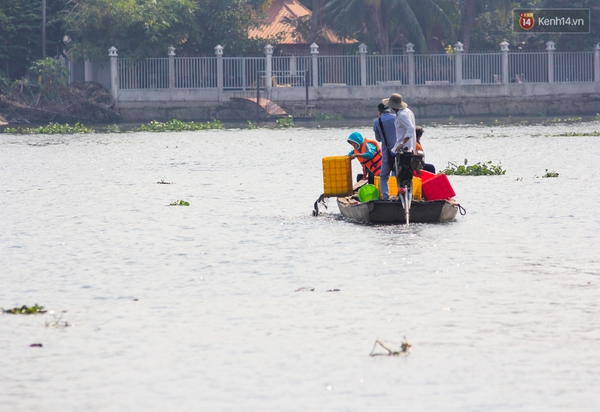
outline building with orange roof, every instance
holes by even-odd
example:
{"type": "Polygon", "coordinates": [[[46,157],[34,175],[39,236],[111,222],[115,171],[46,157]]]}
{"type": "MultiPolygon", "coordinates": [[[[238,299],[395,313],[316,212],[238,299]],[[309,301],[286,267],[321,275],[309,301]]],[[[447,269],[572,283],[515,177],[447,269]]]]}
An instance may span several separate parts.
{"type": "MultiPolygon", "coordinates": [[[[296,55],[309,54],[310,50],[310,45],[307,38],[308,34],[303,35],[302,32],[306,32],[302,28],[308,28],[312,12],[297,0],[273,0],[271,4],[265,11],[266,17],[265,22],[262,26],[249,30],[249,38],[268,39],[277,38],[276,44],[272,44],[275,49],[275,54],[292,54],[296,55]]],[[[335,34],[331,29],[324,27],[319,34],[319,38],[316,42],[319,47],[319,52],[329,54],[341,54],[346,46],[357,42],[354,40],[342,39],[335,34]]]]}

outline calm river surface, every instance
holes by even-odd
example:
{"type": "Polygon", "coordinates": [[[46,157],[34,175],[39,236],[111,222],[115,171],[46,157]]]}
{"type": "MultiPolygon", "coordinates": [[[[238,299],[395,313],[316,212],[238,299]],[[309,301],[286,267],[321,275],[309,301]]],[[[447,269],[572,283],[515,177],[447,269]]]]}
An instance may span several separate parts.
{"type": "MultiPolygon", "coordinates": [[[[600,137],[557,137],[559,133],[600,131],[600,122],[530,126],[450,125],[427,126],[423,140],[427,160],[443,170],[449,162],[493,162],[508,170],[504,176],[449,178],[467,214],[447,224],[412,224],[408,226],[364,226],[342,220],[332,198],[326,211],[316,219],[310,212],[322,190],[321,158],[348,153],[347,135],[355,129],[232,129],[193,132],[23,136],[0,134],[0,308],[39,304],[52,311],[42,315],[0,315],[0,411],[69,411],[600,411],[600,197],[600,137]],[[413,347],[409,356],[369,356],[377,339],[398,350],[405,338],[413,347]],[[190,202],[190,207],[166,207],[178,199],[190,202]],[[547,171],[560,173],[558,178],[541,178],[547,171]]],[[[368,123],[358,131],[372,137],[368,123]]]]}

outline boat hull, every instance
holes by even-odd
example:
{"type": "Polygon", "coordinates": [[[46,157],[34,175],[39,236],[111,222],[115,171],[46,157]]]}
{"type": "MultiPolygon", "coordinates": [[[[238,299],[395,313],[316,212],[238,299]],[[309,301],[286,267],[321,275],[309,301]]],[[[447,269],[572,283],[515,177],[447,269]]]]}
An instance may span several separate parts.
{"type": "MultiPolygon", "coordinates": [[[[344,197],[342,198],[337,198],[338,207],[342,215],[348,219],[362,223],[391,224],[402,224],[406,223],[405,212],[401,201],[373,201],[365,203],[361,203],[353,197],[344,197]]],[[[458,204],[451,199],[449,200],[423,201],[412,201],[410,211],[410,223],[430,223],[451,221],[455,218],[458,211],[458,204]]]]}

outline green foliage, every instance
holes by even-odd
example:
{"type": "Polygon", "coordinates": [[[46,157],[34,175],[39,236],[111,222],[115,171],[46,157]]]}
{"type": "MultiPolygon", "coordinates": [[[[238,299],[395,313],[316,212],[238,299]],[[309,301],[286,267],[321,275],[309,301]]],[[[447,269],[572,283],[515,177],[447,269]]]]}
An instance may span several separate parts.
{"type": "Polygon", "coordinates": [[[558,118],[554,118],[549,122],[555,123],[559,123],[564,122],[568,123],[579,122],[583,121],[581,117],[570,117],[568,118],[563,118],[565,119],[558,118]]]}
{"type": "Polygon", "coordinates": [[[510,44],[517,44],[519,34],[513,32],[512,25],[512,19],[506,18],[500,13],[489,11],[485,11],[476,18],[479,29],[474,31],[471,40],[470,50],[473,52],[480,51],[499,51],[501,42],[506,41],[510,44]]]}
{"type": "Polygon", "coordinates": [[[362,41],[362,35],[366,34],[371,40],[371,44],[376,45],[379,52],[383,54],[389,54],[394,41],[401,38],[408,39],[416,45],[416,50],[423,53],[427,53],[432,50],[444,48],[439,39],[448,38],[454,39],[454,33],[451,22],[446,13],[435,0],[330,0],[325,4],[324,15],[326,22],[343,36],[347,38],[356,38],[362,41]]]}
{"type": "Polygon", "coordinates": [[[175,45],[184,39],[186,30],[191,30],[194,24],[193,13],[196,6],[194,0],[163,0],[159,2],[152,0],[72,0],[64,16],[66,32],[72,41],[67,45],[70,52],[75,58],[106,59],[109,47],[116,46],[120,56],[133,58],[152,57],[166,52],[169,45],[175,45]]]}
{"type": "Polygon", "coordinates": [[[562,34],[543,36],[544,43],[552,39],[556,44],[556,49],[561,51],[592,51],[594,47],[600,40],[600,9],[598,6],[598,0],[542,0],[540,6],[544,8],[577,8],[590,9],[590,33],[576,33],[562,34]]]}
{"type": "Polygon", "coordinates": [[[12,128],[8,127],[4,129],[4,133],[19,134],[71,134],[94,133],[94,129],[85,126],[77,122],[73,127],[68,124],[49,123],[51,124],[45,126],[26,128],[12,128]]]}
{"type": "Polygon", "coordinates": [[[600,120],[600,114],[597,113],[595,117],[595,120],[600,120]]]}
{"type": "Polygon", "coordinates": [[[168,206],[189,206],[190,204],[189,202],[182,200],[178,200],[180,201],[176,201],[169,204],[168,206]]]}
{"type": "MultiPolygon", "coordinates": [[[[41,19],[41,0],[1,0],[0,5],[0,67],[5,70],[8,78],[15,79],[23,77],[26,73],[27,69],[33,61],[43,58],[41,19]]],[[[64,34],[60,14],[69,0],[46,0],[46,46],[47,54],[51,56],[60,53],[63,45],[62,38],[64,34]]]]}
{"type": "Polygon", "coordinates": [[[278,119],[276,121],[275,127],[280,128],[291,128],[296,126],[293,117],[288,117],[284,118],[278,119]]]}
{"type": "Polygon", "coordinates": [[[214,54],[214,47],[219,44],[226,48],[227,53],[241,53],[249,51],[259,51],[264,41],[248,39],[248,29],[258,24],[263,1],[252,0],[70,0],[73,5],[64,16],[67,33],[72,41],[67,45],[72,55],[79,58],[105,59],[109,48],[114,46],[118,49],[119,57],[142,58],[166,55],[168,46],[174,45],[178,55],[214,54]]]}
{"type": "Polygon", "coordinates": [[[176,45],[182,54],[207,54],[214,55],[214,46],[219,45],[223,46],[227,54],[239,54],[253,52],[262,52],[262,46],[274,39],[260,40],[249,38],[248,29],[259,26],[264,16],[262,5],[268,2],[264,0],[193,0],[196,5],[193,15],[194,21],[193,25],[187,28],[186,36],[176,45]]]}
{"type": "Polygon", "coordinates": [[[448,167],[441,172],[447,175],[477,176],[486,175],[503,175],[507,172],[499,165],[492,165],[491,161],[484,163],[479,162],[474,165],[468,165],[468,160],[464,158],[464,164],[459,166],[452,162],[448,162],[448,167]]]}
{"type": "Polygon", "coordinates": [[[220,129],[224,126],[221,121],[215,120],[212,122],[201,123],[189,122],[185,122],[175,119],[166,122],[152,121],[148,124],[142,125],[134,129],[134,131],[147,131],[154,132],[177,131],[192,131],[197,130],[220,129]]]}
{"type": "Polygon", "coordinates": [[[546,173],[541,177],[544,178],[554,178],[559,176],[559,173],[555,172],[549,172],[548,169],[545,169],[546,173]]]}
{"type": "Polygon", "coordinates": [[[332,121],[343,120],[343,118],[341,115],[334,113],[321,112],[317,112],[313,118],[317,121],[332,121]]]}
{"type": "Polygon", "coordinates": [[[54,91],[61,86],[65,86],[68,82],[70,72],[65,66],[64,62],[60,60],[51,58],[38,60],[33,62],[29,68],[31,75],[35,78],[42,89],[48,91],[54,91]]]}
{"type": "Polygon", "coordinates": [[[115,124],[114,124],[106,127],[105,130],[107,133],[119,133],[121,132],[121,128],[119,125],[115,124]]]}
{"type": "Polygon", "coordinates": [[[30,307],[24,305],[21,307],[17,307],[10,309],[4,309],[0,308],[0,309],[3,313],[14,314],[39,314],[46,313],[46,311],[43,306],[40,306],[36,303],[34,306],[30,307]]]}

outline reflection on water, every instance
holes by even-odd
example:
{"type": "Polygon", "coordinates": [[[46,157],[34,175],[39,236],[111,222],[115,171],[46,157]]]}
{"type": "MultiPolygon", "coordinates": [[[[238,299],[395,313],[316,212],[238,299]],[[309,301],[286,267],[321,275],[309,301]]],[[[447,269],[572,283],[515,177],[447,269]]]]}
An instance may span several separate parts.
{"type": "MultiPolygon", "coordinates": [[[[0,361],[0,405],[10,411],[163,410],[383,410],[595,410],[600,329],[598,236],[600,220],[594,206],[600,201],[600,177],[595,166],[600,150],[595,137],[556,137],[559,133],[600,130],[599,122],[549,126],[428,126],[423,140],[427,161],[442,169],[450,162],[494,162],[508,171],[505,176],[449,178],[467,215],[445,224],[399,226],[357,225],[342,219],[332,198],[322,216],[312,217],[312,205],[322,191],[321,157],[348,153],[347,129],[229,130],[171,133],[100,134],[79,136],[0,136],[0,168],[3,178],[0,230],[0,307],[41,304],[75,327],[52,327],[52,314],[33,316],[0,315],[0,346],[5,349],[0,361]],[[410,356],[394,358],[368,356],[376,339],[397,350],[405,337],[414,346],[410,356]],[[559,178],[541,178],[547,170],[559,172],[559,178]],[[183,199],[191,206],[166,206],[183,199]],[[304,287],[315,291],[295,292],[304,287]]],[[[367,137],[372,135],[368,127],[358,130],[367,137]]]]}

